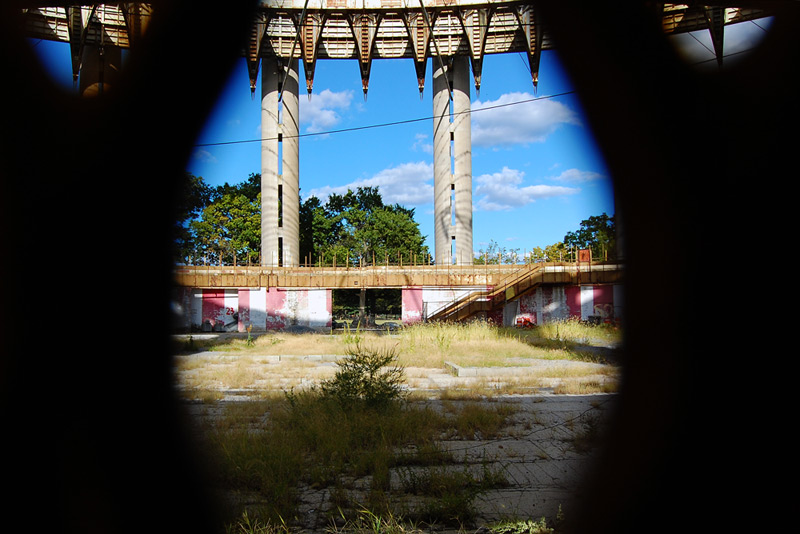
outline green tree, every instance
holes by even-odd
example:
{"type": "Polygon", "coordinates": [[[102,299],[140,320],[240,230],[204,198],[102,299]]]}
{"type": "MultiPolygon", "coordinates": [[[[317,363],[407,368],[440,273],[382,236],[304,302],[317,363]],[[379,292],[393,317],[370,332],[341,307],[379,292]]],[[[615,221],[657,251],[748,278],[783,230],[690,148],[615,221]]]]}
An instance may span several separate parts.
{"type": "MultiPolygon", "coordinates": [[[[378,187],[360,187],[356,191],[348,190],[344,195],[332,194],[324,205],[315,196],[300,202],[300,254],[303,262],[344,265],[388,261],[409,263],[413,261],[422,261],[428,252],[414,217],[414,210],[397,205],[384,205],[378,187]]],[[[216,263],[231,264],[235,261],[242,264],[257,260],[260,254],[261,232],[261,209],[260,174],[252,174],[242,183],[209,187],[201,178],[186,174],[179,186],[182,202],[176,215],[176,263],[216,263]]]]}
{"type": "Polygon", "coordinates": [[[178,184],[174,231],[175,241],[175,263],[218,262],[221,254],[223,263],[233,263],[234,254],[237,260],[246,263],[248,255],[255,261],[260,251],[260,174],[251,174],[245,181],[232,185],[228,183],[214,187],[208,186],[202,178],[185,172],[178,184]]]}
{"type": "Polygon", "coordinates": [[[604,212],[601,216],[590,216],[589,219],[581,221],[579,230],[567,233],[564,238],[564,245],[568,247],[572,247],[576,249],[591,249],[593,258],[598,259],[602,259],[606,258],[612,259],[616,258],[616,236],[615,215],[609,216],[604,212]]]}
{"type": "Polygon", "coordinates": [[[424,237],[420,234],[418,225],[413,219],[413,210],[406,210],[398,206],[385,206],[375,210],[371,213],[367,224],[360,227],[355,234],[356,241],[362,244],[362,259],[369,263],[375,262],[380,263],[387,261],[408,264],[413,262],[417,263],[422,261],[421,255],[427,253],[427,249],[424,245],[424,237]]]}
{"type": "Polygon", "coordinates": [[[301,253],[329,264],[334,262],[338,265],[382,263],[387,260],[391,263],[421,261],[429,253],[414,217],[414,210],[397,205],[384,205],[378,187],[360,187],[355,191],[349,190],[344,194],[331,194],[324,206],[314,196],[301,203],[300,223],[301,227],[301,253]]]}
{"type": "Polygon", "coordinates": [[[513,249],[508,249],[505,247],[500,247],[496,241],[491,240],[486,247],[479,249],[473,260],[473,264],[478,265],[516,264],[523,260],[522,255],[520,255],[519,248],[513,249]]]}
{"type": "Polygon", "coordinates": [[[196,261],[201,258],[211,264],[220,261],[224,264],[247,263],[249,258],[258,258],[261,242],[261,207],[260,192],[253,200],[242,194],[236,195],[226,193],[204,209],[199,218],[189,223],[194,236],[194,252],[196,261]]]}
{"type": "Polygon", "coordinates": [[[519,253],[519,249],[508,249],[499,245],[496,241],[492,240],[483,248],[478,251],[474,259],[476,265],[525,262],[529,263],[567,261],[574,257],[574,250],[591,249],[593,258],[598,259],[608,258],[613,260],[616,256],[616,232],[614,216],[609,216],[604,213],[599,216],[593,216],[581,222],[580,230],[567,233],[563,241],[544,247],[536,247],[523,258],[519,253]]]}
{"type": "Polygon", "coordinates": [[[312,196],[305,200],[300,202],[299,220],[300,232],[300,256],[311,265],[319,261],[321,252],[333,246],[331,240],[333,221],[326,217],[325,209],[317,197],[312,196]]]}
{"type": "Polygon", "coordinates": [[[526,262],[531,263],[567,261],[568,257],[568,250],[563,242],[558,242],[543,248],[539,247],[536,247],[531,251],[526,259],[526,262]]]}
{"type": "Polygon", "coordinates": [[[176,263],[185,263],[195,256],[195,236],[190,225],[191,221],[199,217],[203,210],[209,205],[212,195],[212,189],[204,182],[203,178],[185,172],[178,181],[176,188],[176,194],[173,234],[175,245],[174,255],[176,263]]]}
{"type": "Polygon", "coordinates": [[[236,196],[243,195],[251,201],[255,201],[261,192],[261,177],[260,173],[251,173],[245,181],[231,185],[226,182],[222,185],[210,189],[210,202],[215,202],[226,196],[236,196]]]}

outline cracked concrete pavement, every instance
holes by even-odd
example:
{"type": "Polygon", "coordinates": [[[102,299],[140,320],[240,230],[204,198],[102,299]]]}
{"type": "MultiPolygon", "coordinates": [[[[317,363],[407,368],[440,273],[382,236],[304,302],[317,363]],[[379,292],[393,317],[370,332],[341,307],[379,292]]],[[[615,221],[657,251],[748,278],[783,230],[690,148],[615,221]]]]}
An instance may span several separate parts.
{"type": "MultiPolygon", "coordinates": [[[[534,395],[500,395],[479,402],[512,404],[515,410],[509,425],[498,438],[486,439],[479,435],[467,440],[446,440],[440,444],[460,459],[459,467],[467,466],[471,469],[489,469],[503,474],[508,484],[482,493],[474,500],[477,516],[473,529],[497,521],[511,519],[536,519],[545,517],[550,525],[562,514],[568,515],[580,486],[582,475],[592,458],[593,449],[584,445],[583,437],[600,429],[612,410],[616,398],[615,394],[573,395],[556,395],[538,390],[534,395]]],[[[451,370],[431,370],[415,373],[417,390],[432,392],[431,399],[413,401],[429,403],[432,407],[443,406],[443,402],[476,402],[472,400],[438,400],[433,393],[446,388],[467,384],[471,380],[488,377],[500,381],[514,370],[503,368],[492,374],[491,369],[473,373],[469,369],[451,370]]],[[[308,532],[321,531],[330,524],[332,514],[331,493],[328,488],[301,488],[301,505],[296,524],[300,530],[308,532]]],[[[248,399],[253,390],[228,390],[217,403],[187,403],[190,413],[197,416],[207,415],[228,402],[237,402],[248,399]]],[[[317,357],[312,367],[324,375],[334,371],[333,358],[317,357]]],[[[354,486],[370,487],[368,477],[363,480],[352,482],[354,486]]],[[[400,474],[394,472],[392,485],[399,483],[400,474]]]]}

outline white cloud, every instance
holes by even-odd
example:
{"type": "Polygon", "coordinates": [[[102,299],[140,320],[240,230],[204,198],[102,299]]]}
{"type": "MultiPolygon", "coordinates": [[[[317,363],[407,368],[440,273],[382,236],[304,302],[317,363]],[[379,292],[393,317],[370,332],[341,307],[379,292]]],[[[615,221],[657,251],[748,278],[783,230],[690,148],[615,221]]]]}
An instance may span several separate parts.
{"type": "Polygon", "coordinates": [[[218,160],[216,158],[211,152],[202,148],[196,148],[192,154],[192,159],[205,163],[217,163],[218,160]]]}
{"type": "Polygon", "coordinates": [[[330,129],[341,121],[341,117],[336,110],[346,110],[350,106],[353,96],[353,91],[334,92],[326,89],[317,94],[313,94],[310,99],[300,99],[300,115],[301,123],[307,125],[306,131],[310,133],[318,133],[330,129]]]}
{"type": "Polygon", "coordinates": [[[382,170],[370,178],[354,181],[346,185],[333,187],[327,186],[313,189],[309,192],[309,196],[316,196],[323,204],[331,193],[345,194],[349,188],[354,191],[359,187],[378,187],[385,204],[398,204],[409,207],[431,203],[433,199],[433,165],[425,162],[411,162],[382,170]]]}
{"type": "Polygon", "coordinates": [[[421,151],[428,154],[433,154],[433,144],[427,141],[429,135],[421,133],[415,134],[415,141],[412,147],[412,151],[421,151]]]}
{"type": "Polygon", "coordinates": [[[540,199],[576,194],[580,192],[578,188],[544,185],[534,185],[522,186],[524,173],[521,171],[504,167],[500,172],[478,176],[474,181],[478,184],[475,190],[475,195],[478,199],[475,208],[484,211],[505,211],[524,206],[540,199]]]}
{"type": "Polygon", "coordinates": [[[560,182],[571,183],[582,183],[602,179],[606,177],[599,173],[591,171],[583,171],[574,168],[563,171],[560,175],[552,177],[551,180],[560,182]]]}
{"type": "Polygon", "coordinates": [[[541,99],[528,102],[525,101],[535,98],[527,92],[517,92],[503,95],[495,101],[482,102],[478,100],[472,104],[471,124],[472,144],[476,146],[498,146],[542,142],[562,124],[580,124],[578,115],[565,105],[554,100],[541,99]],[[509,105],[515,102],[524,102],[519,104],[509,105]]]}

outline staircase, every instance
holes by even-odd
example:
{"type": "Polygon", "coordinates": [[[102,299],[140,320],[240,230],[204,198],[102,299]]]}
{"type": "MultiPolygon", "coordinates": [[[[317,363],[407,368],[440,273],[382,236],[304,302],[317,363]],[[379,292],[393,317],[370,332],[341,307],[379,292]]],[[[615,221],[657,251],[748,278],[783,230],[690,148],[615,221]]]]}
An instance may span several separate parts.
{"type": "Polygon", "coordinates": [[[525,293],[542,283],[544,270],[543,264],[527,264],[510,274],[491,290],[473,292],[439,310],[427,318],[428,321],[445,321],[456,322],[465,320],[477,313],[493,311],[507,302],[515,300],[525,293]]]}

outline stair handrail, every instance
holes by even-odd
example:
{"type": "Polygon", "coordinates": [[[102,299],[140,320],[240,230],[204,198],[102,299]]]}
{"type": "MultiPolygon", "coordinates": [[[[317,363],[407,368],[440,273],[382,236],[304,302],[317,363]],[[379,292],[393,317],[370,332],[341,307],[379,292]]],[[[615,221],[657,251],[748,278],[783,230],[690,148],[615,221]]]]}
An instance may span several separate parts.
{"type": "Polygon", "coordinates": [[[456,300],[433,314],[428,320],[437,320],[441,318],[446,318],[455,314],[461,309],[479,300],[488,301],[493,303],[497,295],[503,293],[510,287],[543,271],[542,264],[537,263],[533,264],[525,264],[499,281],[499,283],[490,290],[483,290],[470,293],[461,298],[456,300]]]}

